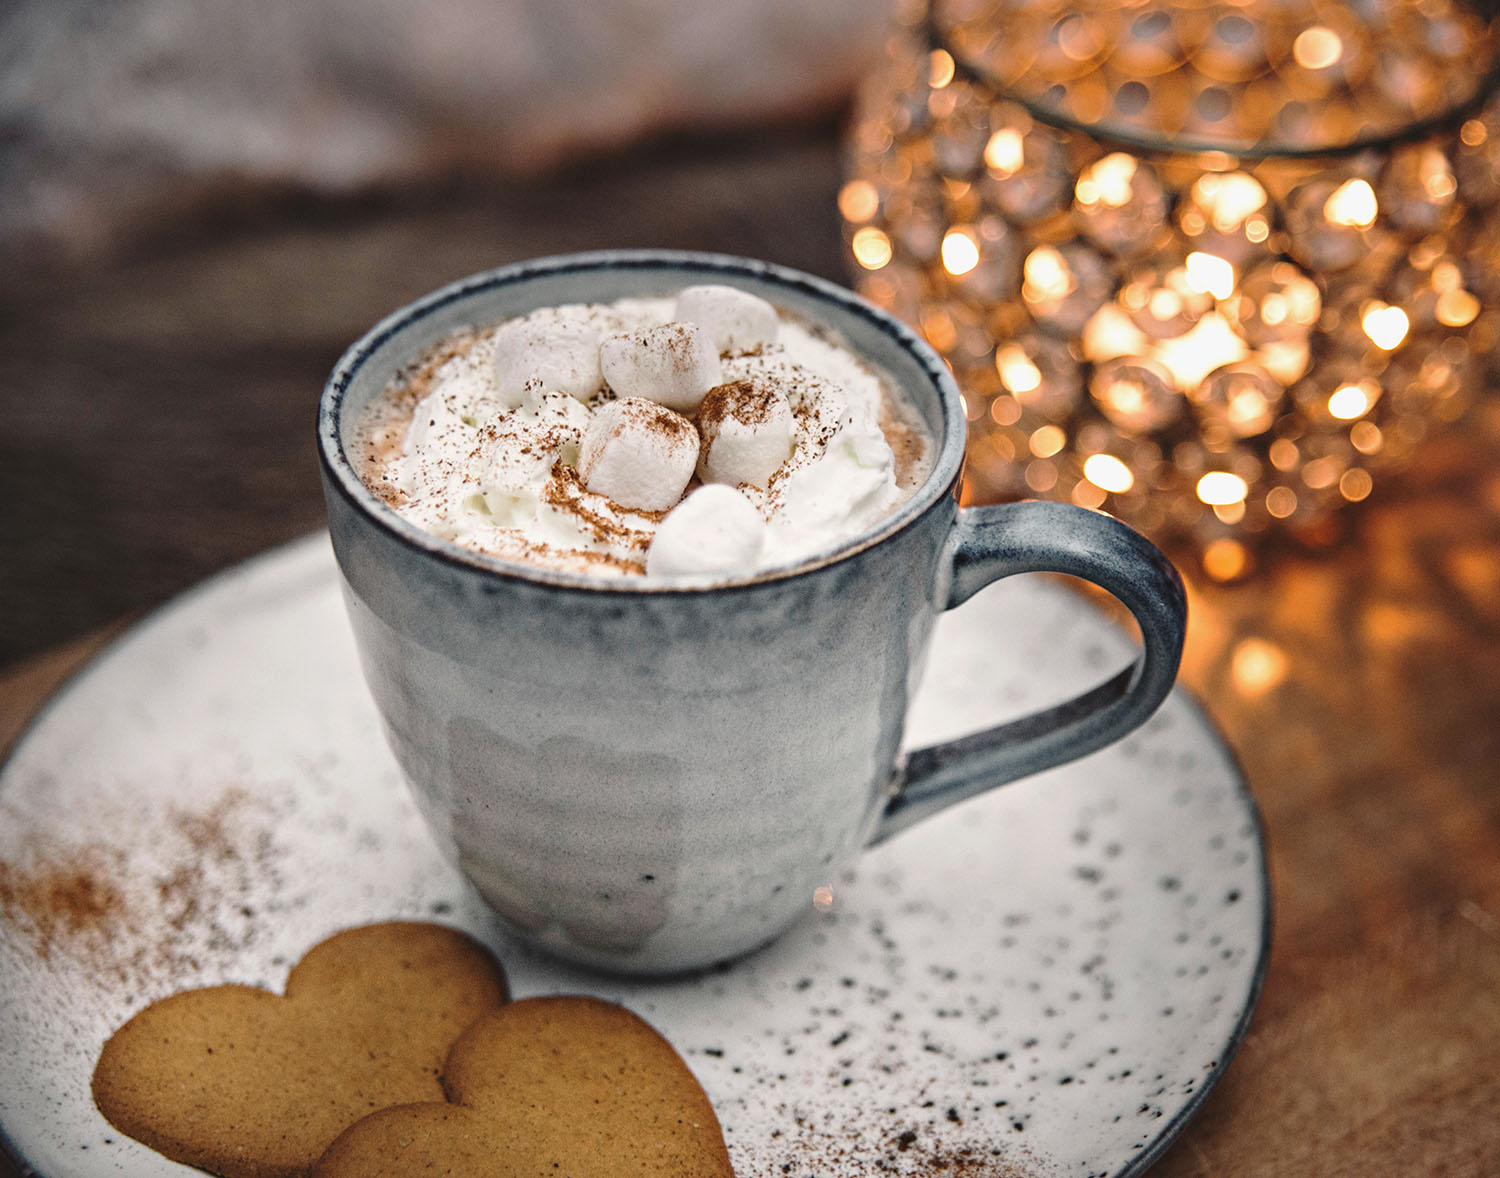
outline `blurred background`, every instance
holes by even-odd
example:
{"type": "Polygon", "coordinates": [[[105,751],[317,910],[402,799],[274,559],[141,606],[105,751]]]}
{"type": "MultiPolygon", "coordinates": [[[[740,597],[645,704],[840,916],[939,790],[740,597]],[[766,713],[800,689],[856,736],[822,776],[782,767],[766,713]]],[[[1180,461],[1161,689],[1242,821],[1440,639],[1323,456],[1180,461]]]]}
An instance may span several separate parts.
{"type": "MultiPolygon", "coordinates": [[[[1152,468],[1175,479],[1191,525],[1160,532],[1188,578],[1192,612],[1183,676],[1240,757],[1265,816],[1278,913],[1271,974],[1249,1041],[1203,1113],[1155,1172],[1184,1175],[1497,1174],[1500,1165],[1500,822],[1500,418],[1487,365],[1498,235],[1477,219],[1500,195],[1491,30],[1455,42],[1451,4],[1412,3],[1059,3],[950,0],[954,37],[941,48],[920,39],[926,6],[873,0],[613,0],[442,0],[417,7],[391,0],[10,0],[0,14],[0,744],[62,678],[141,613],[226,565],[323,526],[312,426],[321,383],[343,348],[386,312],[451,279],[519,258],[604,246],[684,247],[759,256],[853,284],[905,311],[963,368],[977,450],[974,497],[1048,492],[1157,519],[1152,468]],[[1236,110],[1275,121],[1276,135],[1358,139],[1363,123],[1449,110],[1442,167],[1387,149],[1341,153],[1336,186],[1316,158],[1282,181],[1246,164],[1261,190],[1232,223],[1207,218],[1221,245],[1265,247],[1353,317],[1308,321],[1352,334],[1339,381],[1305,394],[1256,370],[1201,398],[1147,364],[1100,389],[1089,382],[1120,355],[1059,352],[1079,295],[1158,345],[1182,313],[1249,332],[1245,290],[1159,246],[1156,229],[1197,237],[1182,212],[1204,198],[1200,175],[1235,165],[1209,141],[1236,110]],[[975,92],[1008,66],[1031,103],[1019,124],[964,125],[975,92]],[[1330,494],[1330,511],[1305,528],[1242,544],[1245,516],[1272,522],[1330,494]],[[1142,135],[1163,96],[1196,149],[1165,159],[1142,135]],[[1395,440],[1403,460],[1371,480],[1342,478],[1395,440]],[[1037,112],[1069,129],[1061,149],[1030,137],[1037,112]],[[1075,134],[1098,117],[1110,101],[1118,143],[1075,134]],[[1443,390],[1458,356],[1467,365],[1461,406],[1443,390]],[[1156,421],[1162,397],[1189,405],[1197,417],[1156,421]],[[1330,233],[1334,255],[1306,252],[1301,232],[1330,233]],[[1384,21],[1398,7],[1423,22],[1408,36],[1384,21]],[[1337,98],[1356,122],[1318,130],[1337,98]],[[994,21],[1016,22],[1005,37],[968,35],[994,21]],[[1203,563],[1215,540],[1230,540],[1227,563],[1203,563]],[[1061,181],[1056,208],[1025,203],[1061,181]],[[1137,426],[1146,449],[1114,449],[1137,426]],[[1125,67],[1170,85],[1140,88],[1125,67]]],[[[1257,364],[1281,338],[1248,336],[1257,364]]]]}
{"type": "Polygon", "coordinates": [[[275,0],[265,5],[138,0],[116,3],[25,1],[0,8],[0,497],[0,667],[158,602],[217,568],[320,525],[323,516],[310,429],[321,384],[341,350],[383,314],[448,280],[515,259],[594,247],[658,245],[757,255],[846,281],[837,213],[840,113],[883,41],[882,3],[853,0],[807,6],[787,0],[555,2],[452,0],[420,8],[393,2],[275,0]]]}

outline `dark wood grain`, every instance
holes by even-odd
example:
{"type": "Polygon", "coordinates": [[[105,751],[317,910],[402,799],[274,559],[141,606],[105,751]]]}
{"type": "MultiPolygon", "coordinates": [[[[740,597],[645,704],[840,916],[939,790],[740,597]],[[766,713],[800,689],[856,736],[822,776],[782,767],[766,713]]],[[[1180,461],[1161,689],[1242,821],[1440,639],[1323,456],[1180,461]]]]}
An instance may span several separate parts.
{"type": "MultiPolygon", "coordinates": [[[[1429,446],[1417,471],[1379,487],[1331,552],[1274,552],[1251,581],[1224,588],[1195,579],[1184,676],[1238,752],[1265,816],[1276,902],[1276,934],[1266,992],[1246,1043],[1195,1121],[1152,1171],[1165,1177],[1492,1176],[1500,1173],[1500,755],[1500,412],[1492,405],[1457,435],[1429,446]]],[[[684,245],[758,254],[838,276],[841,263],[832,206],[838,168],[832,133],[781,142],[699,145],[509,193],[450,193],[427,201],[358,209],[293,209],[204,237],[165,242],[92,276],[8,289],[0,334],[7,365],[38,398],[0,438],[0,492],[8,506],[0,542],[28,559],[4,574],[0,650],[10,659],[41,650],[0,678],[7,730],[102,639],[76,636],[164,598],[207,572],[316,525],[322,517],[308,435],[321,376],[341,346],[377,314],[442,280],[513,257],[601,244],[684,245]]]]}
{"type": "Polygon", "coordinates": [[[1428,446],[1418,468],[1382,491],[1354,521],[1344,545],[1321,556],[1285,555],[1251,583],[1231,588],[1197,588],[1184,677],[1204,699],[1241,759],[1266,819],[1276,911],[1273,953],[1261,1008],[1238,1058],[1198,1119],[1153,1172],[1164,1176],[1443,1175],[1482,1178],[1500,1170],[1500,901],[1500,456],[1500,406],[1490,405],[1460,434],[1428,446]],[[1284,677],[1267,684],[1254,673],[1272,651],[1284,657],[1284,677]]]}

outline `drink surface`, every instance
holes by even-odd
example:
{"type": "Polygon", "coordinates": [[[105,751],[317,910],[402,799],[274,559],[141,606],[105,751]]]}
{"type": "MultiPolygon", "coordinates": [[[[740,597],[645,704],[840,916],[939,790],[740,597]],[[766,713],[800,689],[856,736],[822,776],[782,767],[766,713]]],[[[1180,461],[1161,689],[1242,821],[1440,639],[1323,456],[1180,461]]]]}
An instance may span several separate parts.
{"type": "Polygon", "coordinates": [[[356,436],[354,463],[366,485],[392,508],[424,530],[470,550],[539,566],[617,577],[734,577],[827,553],[885,518],[928,477],[934,452],[931,436],[890,380],[824,328],[733,287],[700,286],[669,296],[547,307],[504,322],[460,331],[438,343],[399,375],[363,414],[356,436]]]}

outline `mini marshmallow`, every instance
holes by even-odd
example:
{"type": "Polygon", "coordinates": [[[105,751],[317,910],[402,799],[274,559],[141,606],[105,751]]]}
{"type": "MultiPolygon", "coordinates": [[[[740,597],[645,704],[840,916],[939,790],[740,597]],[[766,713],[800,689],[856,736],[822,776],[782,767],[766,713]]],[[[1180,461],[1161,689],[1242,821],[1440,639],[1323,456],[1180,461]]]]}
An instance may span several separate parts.
{"type": "Polygon", "coordinates": [[[704,483],[745,484],[763,488],[792,454],[795,429],[793,411],[785,394],[770,380],[754,377],[731,381],[713,388],[704,398],[698,411],[698,427],[702,440],[697,472],[704,483]]]}
{"type": "Polygon", "coordinates": [[[622,507],[653,511],[667,510],[677,504],[694,471],[699,449],[699,436],[690,421],[650,399],[629,398],[606,403],[594,412],[580,446],[578,470],[587,490],[607,497],[622,507]]]}
{"type": "Polygon", "coordinates": [[[647,553],[646,568],[648,576],[727,575],[751,572],[759,561],[767,528],[759,512],[742,493],[724,485],[706,485],[696,490],[671,511],[659,525],[647,553]]]}
{"type": "Polygon", "coordinates": [[[695,323],[706,333],[715,348],[722,354],[740,354],[755,351],[776,341],[779,329],[779,317],[773,304],[738,288],[720,285],[702,285],[685,288],[678,294],[673,319],[695,323]]]}
{"type": "Polygon", "coordinates": [[[645,398],[682,413],[692,413],[707,391],[722,381],[720,359],[708,337],[691,323],[671,322],[604,338],[599,347],[599,364],[604,376],[620,398],[645,398]]]}
{"type": "Polygon", "coordinates": [[[523,318],[510,321],[501,326],[493,336],[497,396],[508,409],[521,405],[529,386],[533,391],[560,392],[585,402],[602,388],[603,382],[599,354],[600,333],[595,327],[581,320],[553,316],[542,318],[523,318]]]}

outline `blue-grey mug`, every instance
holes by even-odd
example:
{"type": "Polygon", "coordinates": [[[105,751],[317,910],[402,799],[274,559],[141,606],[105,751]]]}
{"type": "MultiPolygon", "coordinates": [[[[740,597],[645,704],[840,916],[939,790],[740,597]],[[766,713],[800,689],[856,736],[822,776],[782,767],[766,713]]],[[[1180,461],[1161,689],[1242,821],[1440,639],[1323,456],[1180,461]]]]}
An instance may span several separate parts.
{"type": "Polygon", "coordinates": [[[661,251],[609,251],[528,261],[460,280],[392,314],[349,349],[332,373],[320,403],[319,444],[332,538],[363,669],[391,746],[435,837],[489,904],[522,936],[568,959],[611,970],[660,975],[733,958],[776,937],[865,849],[948,804],[1102,748],[1146,721],[1175,682],[1187,614],[1180,577],[1155,546],[1109,516],[1072,506],[1034,501],[961,510],[957,495],[966,437],[960,393],[946,365],[909,327],[839,286],[783,267],[719,255],[661,251]],[[879,524],[835,549],[799,563],[693,587],[555,571],[472,553],[418,529],[366,489],[350,460],[359,412],[429,346],[459,327],[492,324],[540,306],[667,294],[700,282],[736,285],[829,328],[889,377],[932,432],[935,459],[924,485],[879,524]],[[1143,638],[1139,659],[1082,696],[1015,722],[900,756],[904,723],[936,617],[999,578],[1043,569],[1076,576],[1107,589],[1133,613],[1143,638]]]}

